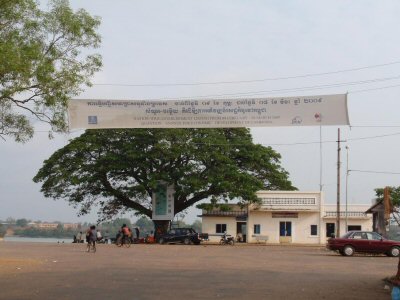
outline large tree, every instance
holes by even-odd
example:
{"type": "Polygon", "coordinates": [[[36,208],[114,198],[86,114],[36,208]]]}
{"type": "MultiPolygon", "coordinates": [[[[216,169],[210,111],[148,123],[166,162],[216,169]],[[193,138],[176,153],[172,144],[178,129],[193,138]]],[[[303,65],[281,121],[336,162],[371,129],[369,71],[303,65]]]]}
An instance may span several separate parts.
{"type": "MultiPolygon", "coordinates": [[[[95,206],[100,208],[100,218],[109,218],[121,212],[132,210],[152,218],[151,195],[160,180],[174,184],[176,192],[174,200],[175,215],[198,202],[206,199],[226,201],[236,199],[243,203],[258,201],[255,192],[262,189],[274,190],[281,189],[290,190],[294,188],[288,178],[288,174],[280,165],[280,155],[270,147],[254,144],[249,130],[244,128],[235,129],[145,129],[89,130],[55,153],[47,160],[34,178],[34,182],[42,182],[41,190],[46,197],[66,200],[76,207],[80,207],[80,214],[86,214],[95,206]]],[[[165,229],[169,222],[155,221],[156,227],[165,229]]]]}
{"type": "Polygon", "coordinates": [[[96,54],[90,54],[89,50],[98,47],[100,43],[100,37],[96,32],[100,22],[99,18],[90,16],[85,10],[81,9],[75,12],[71,9],[67,0],[49,0],[49,11],[40,11],[39,4],[34,0],[1,0],[0,5],[0,138],[4,139],[8,136],[19,142],[24,142],[33,136],[34,131],[30,119],[32,117],[51,125],[51,130],[58,131],[66,131],[66,110],[68,99],[79,94],[85,84],[90,85],[89,78],[101,67],[101,57],[96,54]]]}

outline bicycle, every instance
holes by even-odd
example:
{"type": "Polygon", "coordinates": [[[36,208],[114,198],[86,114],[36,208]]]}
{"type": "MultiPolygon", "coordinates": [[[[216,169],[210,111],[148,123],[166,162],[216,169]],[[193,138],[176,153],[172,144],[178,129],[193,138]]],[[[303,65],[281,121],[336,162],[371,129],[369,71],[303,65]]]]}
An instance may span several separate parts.
{"type": "Polygon", "coordinates": [[[129,248],[131,245],[131,240],[130,238],[125,236],[125,237],[120,236],[120,237],[117,238],[116,242],[115,242],[118,247],[122,247],[123,245],[127,248],[129,248]]]}

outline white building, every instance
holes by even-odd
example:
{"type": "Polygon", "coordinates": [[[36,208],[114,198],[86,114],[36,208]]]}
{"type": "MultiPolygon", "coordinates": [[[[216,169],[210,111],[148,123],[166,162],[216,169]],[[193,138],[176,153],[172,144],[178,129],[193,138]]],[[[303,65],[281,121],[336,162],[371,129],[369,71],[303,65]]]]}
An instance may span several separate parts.
{"type": "MultiPolygon", "coordinates": [[[[227,211],[214,210],[210,211],[202,210],[202,232],[210,234],[210,241],[218,242],[221,234],[225,231],[234,237],[243,236],[244,241],[250,243],[265,241],[272,244],[283,243],[318,244],[325,244],[327,239],[335,233],[336,213],[336,205],[324,205],[323,192],[277,191],[258,191],[257,196],[261,199],[261,203],[257,205],[253,204],[243,208],[236,205],[231,205],[231,210],[227,211]]],[[[372,216],[365,213],[370,205],[348,205],[347,212],[347,230],[345,207],[342,202],[340,213],[340,235],[350,230],[372,230],[372,216]]]]}

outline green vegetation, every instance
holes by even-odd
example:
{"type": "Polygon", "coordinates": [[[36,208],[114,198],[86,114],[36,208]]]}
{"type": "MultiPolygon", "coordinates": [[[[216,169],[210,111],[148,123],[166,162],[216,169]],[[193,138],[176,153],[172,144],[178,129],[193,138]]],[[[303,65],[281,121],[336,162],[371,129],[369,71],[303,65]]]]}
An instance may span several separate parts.
{"type": "MultiPolygon", "coordinates": [[[[53,238],[69,238],[73,239],[73,236],[78,234],[81,230],[83,234],[92,224],[86,222],[80,225],[78,229],[64,229],[61,223],[54,229],[44,229],[33,227],[27,227],[26,225],[29,221],[26,219],[16,219],[16,225],[8,225],[14,230],[14,235],[24,237],[53,238]]],[[[132,229],[138,227],[140,231],[140,237],[144,237],[148,234],[149,235],[154,233],[154,223],[147,217],[143,216],[133,223],[127,218],[118,218],[112,221],[103,222],[96,227],[101,230],[103,236],[112,237],[114,238],[124,223],[132,229]]],[[[180,227],[193,227],[197,232],[201,232],[201,220],[197,220],[192,224],[187,224],[183,221],[179,221],[173,224],[173,226],[180,227]]],[[[0,224],[0,237],[4,236],[7,230],[7,226],[0,224]]]]}
{"type": "Polygon", "coordinates": [[[50,11],[41,11],[37,1],[31,0],[2,0],[0,6],[0,138],[11,137],[18,142],[24,142],[33,136],[34,131],[30,118],[34,118],[51,125],[51,129],[57,131],[65,131],[67,127],[66,114],[67,103],[70,98],[79,94],[83,90],[82,85],[90,85],[90,77],[101,68],[101,57],[96,54],[89,54],[89,49],[96,48],[100,46],[100,36],[95,32],[100,24],[99,18],[90,16],[85,10],[81,9],[75,12],[71,9],[67,0],[49,0],[50,11]]]}
{"type": "MultiPolygon", "coordinates": [[[[44,164],[33,180],[42,183],[41,191],[49,198],[66,200],[76,207],[80,207],[80,214],[87,214],[93,206],[100,207],[101,218],[110,219],[117,214],[131,210],[141,215],[151,218],[152,214],[151,196],[158,182],[163,181],[174,184],[176,192],[174,197],[175,215],[203,199],[211,199],[211,203],[226,202],[235,199],[241,203],[258,202],[255,192],[262,189],[273,190],[280,189],[295,190],[288,178],[288,174],[280,165],[280,155],[271,148],[253,144],[249,128],[232,128],[230,129],[135,129],[89,130],[52,155],[44,164]]],[[[154,221],[155,225],[162,231],[167,230],[169,222],[163,221],[154,221]]]]}
{"type": "MultiPolygon", "coordinates": [[[[389,192],[390,198],[392,205],[392,212],[391,217],[396,221],[399,226],[400,224],[400,187],[390,186],[389,188],[389,192]]],[[[375,190],[377,198],[376,200],[379,201],[383,200],[384,196],[384,188],[376,188],[375,190]]],[[[396,236],[391,236],[394,239],[399,239],[399,237],[396,232],[396,236]]],[[[390,235],[390,231],[389,234],[390,235]]]]}
{"type": "Polygon", "coordinates": [[[14,231],[14,235],[18,236],[29,237],[55,238],[71,238],[72,241],[74,235],[76,234],[76,230],[68,229],[63,229],[62,227],[58,227],[55,229],[43,229],[37,228],[30,227],[26,228],[16,228],[14,231]]]}
{"type": "MultiPolygon", "coordinates": [[[[103,222],[97,226],[101,231],[103,235],[103,236],[114,237],[115,237],[118,232],[121,228],[123,224],[126,224],[128,227],[133,228],[132,224],[130,220],[126,218],[118,218],[114,220],[107,222],[103,222]]],[[[90,226],[88,226],[83,227],[86,228],[90,226]]]]}
{"type": "Polygon", "coordinates": [[[16,221],[16,225],[20,227],[26,227],[28,223],[28,220],[23,218],[24,219],[17,219],[16,221]]]}
{"type": "MultiPolygon", "coordinates": [[[[392,186],[388,188],[390,189],[389,195],[390,193],[390,198],[392,202],[393,206],[398,207],[400,206],[400,186],[398,187],[396,187],[392,186]]],[[[384,189],[382,188],[377,188],[375,190],[377,198],[378,201],[382,200],[384,195],[384,189]]]]}
{"type": "Polygon", "coordinates": [[[3,238],[6,232],[6,227],[4,225],[0,224],[0,238],[3,238]]]}

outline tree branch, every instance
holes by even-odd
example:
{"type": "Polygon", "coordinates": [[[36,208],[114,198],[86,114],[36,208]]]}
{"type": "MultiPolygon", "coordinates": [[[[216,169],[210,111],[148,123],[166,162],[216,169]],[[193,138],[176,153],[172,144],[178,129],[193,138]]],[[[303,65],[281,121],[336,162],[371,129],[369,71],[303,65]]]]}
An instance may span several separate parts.
{"type": "Polygon", "coordinates": [[[152,217],[152,212],[151,210],[132,200],[121,192],[118,192],[120,191],[114,189],[110,183],[107,178],[107,174],[103,173],[101,174],[100,175],[101,181],[106,190],[125,206],[133,209],[145,214],[146,215],[150,218],[152,217]]]}

